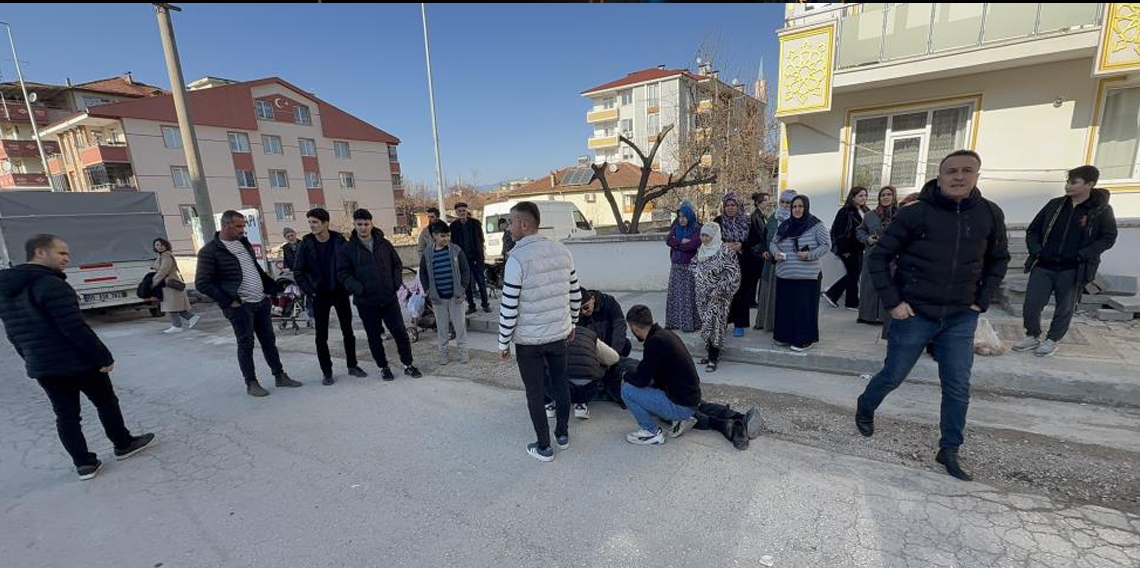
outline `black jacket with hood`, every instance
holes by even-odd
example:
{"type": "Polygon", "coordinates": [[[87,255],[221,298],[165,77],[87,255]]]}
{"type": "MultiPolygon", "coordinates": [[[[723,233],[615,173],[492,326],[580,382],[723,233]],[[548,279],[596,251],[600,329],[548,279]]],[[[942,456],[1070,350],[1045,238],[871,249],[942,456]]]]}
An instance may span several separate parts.
{"type": "MultiPolygon", "coordinates": [[[[1079,281],[1084,284],[1094,281],[1101,259],[1101,255],[1115,244],[1117,237],[1117,227],[1113,210],[1109,203],[1110,191],[1100,188],[1094,188],[1088,200],[1075,207],[1073,211],[1080,233],[1078,239],[1079,244],[1078,259],[1079,281]]],[[[1050,200],[1035,217],[1026,231],[1026,243],[1030,255],[1026,262],[1025,272],[1029,272],[1043,260],[1047,262],[1054,259],[1042,259],[1042,254],[1048,241],[1052,239],[1067,238],[1064,234],[1065,228],[1057,225],[1063,208],[1069,198],[1065,195],[1050,200]]],[[[1057,259],[1063,263],[1065,259],[1057,259]]]]}
{"type": "Polygon", "coordinates": [[[372,231],[373,248],[370,252],[354,230],[349,241],[340,247],[337,260],[337,271],[340,282],[353,296],[354,302],[359,306],[386,306],[397,300],[397,293],[403,282],[402,271],[403,265],[394,247],[385,237],[383,231],[374,227],[372,231]]]}
{"type": "Polygon", "coordinates": [[[304,236],[297,246],[292,270],[295,281],[304,292],[311,295],[320,292],[331,292],[342,291],[342,287],[339,281],[336,269],[336,263],[339,251],[346,243],[345,237],[340,232],[329,230],[329,239],[325,244],[330,247],[331,259],[322,259],[319,253],[322,243],[311,233],[304,236]],[[326,269],[332,270],[326,273],[326,269]]]}
{"type": "Polygon", "coordinates": [[[113,364],[114,360],[111,353],[85,321],[81,313],[76,292],[66,281],[66,274],[50,268],[34,264],[23,264],[0,272],[0,316],[8,338],[20,356],[24,359],[28,376],[34,379],[67,377],[91,373],[113,364]]]}
{"type": "MultiPolygon", "coordinates": [[[[239,300],[238,290],[243,278],[240,262],[234,254],[229,251],[221,241],[219,233],[215,233],[214,239],[200,249],[197,256],[197,265],[195,277],[195,286],[197,291],[213,299],[227,316],[233,302],[239,300]]],[[[256,258],[250,241],[243,236],[240,241],[255,262],[265,293],[269,296],[278,292],[278,285],[264,270],[256,258]]]]}
{"type": "Polygon", "coordinates": [[[985,199],[976,186],[962,202],[955,202],[943,195],[935,179],[923,186],[917,204],[900,209],[868,257],[868,270],[885,308],[890,311],[905,300],[916,313],[939,321],[967,310],[974,303],[985,312],[1005,274],[1010,258],[1003,212],[997,205],[985,199]],[[893,278],[890,267],[892,261],[898,265],[893,278]]]}

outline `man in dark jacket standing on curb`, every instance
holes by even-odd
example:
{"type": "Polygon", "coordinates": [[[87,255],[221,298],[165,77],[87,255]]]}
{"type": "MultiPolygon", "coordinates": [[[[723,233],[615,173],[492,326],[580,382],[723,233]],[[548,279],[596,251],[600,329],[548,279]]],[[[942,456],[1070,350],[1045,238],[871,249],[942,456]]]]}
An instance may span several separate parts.
{"type": "Polygon", "coordinates": [[[352,325],[352,309],[348,293],[339,282],[336,269],[337,254],[346,241],[339,232],[329,230],[330,215],[326,209],[314,208],[306,214],[311,232],[303,238],[297,247],[293,270],[294,277],[298,285],[312,300],[312,307],[316,324],[316,349],[319,363],[323,376],[322,384],[328,386],[334,384],[331,356],[328,345],[328,337],[330,321],[330,310],[335,309],[342,335],[349,376],[368,377],[366,373],[358,366],[355,348],[355,337],[352,325]]]}
{"type": "Polygon", "coordinates": [[[339,281],[352,295],[366,332],[371,353],[381,371],[383,380],[391,382],[395,378],[389,367],[382,341],[383,327],[387,327],[395,339],[405,375],[417,378],[423,376],[414,365],[411,344],[404,324],[402,311],[397,301],[397,292],[402,284],[402,264],[395,249],[380,229],[374,227],[372,214],[366,209],[358,209],[353,214],[355,230],[350,239],[339,251],[337,261],[337,273],[339,281]]]}
{"type": "Polygon", "coordinates": [[[470,214],[466,203],[460,202],[455,205],[457,220],[451,223],[452,242],[462,249],[470,265],[473,285],[466,290],[466,295],[468,306],[467,315],[475,313],[474,290],[477,285],[479,291],[482,309],[486,313],[490,313],[486,284],[486,279],[484,263],[485,259],[485,244],[484,237],[480,222],[469,218],[470,214]]]}
{"type": "Polygon", "coordinates": [[[1057,352],[1057,343],[1066,335],[1083,287],[1094,280],[1103,253],[1114,245],[1117,237],[1117,226],[1107,190],[1095,188],[1100,173],[1094,166],[1086,165],[1069,171],[1064,196],[1050,200],[1032,221],[1025,234],[1030,255],[1024,270],[1030,274],[1025,297],[1023,315],[1026,338],[1012,347],[1015,352],[1033,351],[1036,356],[1047,357],[1057,352]],[[1041,341],[1041,313],[1051,296],[1056,296],[1056,309],[1046,339],[1041,341]]]}
{"type": "Polygon", "coordinates": [[[868,437],[874,434],[874,413],[885,397],[904,381],[928,344],[932,342],[942,387],[940,449],[935,459],[953,476],[964,481],[973,478],[959,463],[958,448],[963,443],[973,359],[973,340],[980,313],[986,310],[1007,269],[1010,258],[1003,211],[984,197],[976,186],[982,159],[973,151],[959,150],[942,159],[938,178],[924,185],[917,204],[900,210],[871,253],[868,269],[884,306],[891,314],[887,353],[882,370],[875,374],[857,402],[856,425],[861,434],[868,437]],[[892,279],[890,264],[895,261],[897,269],[892,279]]]}
{"type": "Polygon", "coordinates": [[[153,433],[133,437],[126,426],[108,374],[114,369],[114,357],[83,319],[74,289],[67,284],[64,270],[70,261],[68,245],[58,236],[42,234],[35,236],[25,244],[27,263],[0,272],[0,316],[8,338],[25,363],[28,376],[38,381],[48,397],[55,413],[58,434],[65,449],[71,457],[81,480],[92,479],[100,471],[102,464],[96,455],[90,452],[81,428],[80,392],[84,393],[96,408],[107,437],[113,442],[116,460],[127,459],[155,442],[153,433]]]}
{"type": "Polygon", "coordinates": [[[276,284],[256,261],[252,246],[245,236],[246,219],[239,212],[228,210],[222,214],[220,231],[199,251],[195,283],[197,291],[213,299],[233,328],[237,341],[238,362],[250,396],[263,397],[269,394],[257,381],[253,357],[254,336],[260,344],[264,357],[272,372],[277,387],[301,387],[301,383],[290,378],[284,371],[276,345],[269,302],[266,295],[276,291],[276,284]]]}

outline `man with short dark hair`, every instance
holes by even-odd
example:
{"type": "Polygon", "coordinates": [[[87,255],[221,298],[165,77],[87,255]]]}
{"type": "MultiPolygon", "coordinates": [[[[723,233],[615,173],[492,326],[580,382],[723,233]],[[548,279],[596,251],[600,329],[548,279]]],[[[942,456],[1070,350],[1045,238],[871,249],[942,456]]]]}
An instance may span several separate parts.
{"type": "Polygon", "coordinates": [[[81,480],[91,479],[99,473],[102,464],[96,455],[90,452],[81,427],[80,393],[84,394],[96,408],[107,437],[113,442],[116,459],[123,461],[153,444],[155,434],[133,436],[126,427],[109,375],[114,369],[114,357],[83,319],[75,290],[66,283],[65,270],[71,259],[67,243],[56,235],[40,234],[25,242],[26,263],[0,272],[0,316],[8,339],[24,362],[28,376],[38,382],[48,396],[56,416],[57,432],[64,447],[72,459],[81,480]]]}
{"type": "Polygon", "coordinates": [[[963,443],[974,353],[973,340],[980,313],[985,311],[1004,276],[1010,258],[1003,212],[997,205],[985,199],[976,185],[982,161],[976,152],[961,149],[946,156],[939,165],[939,177],[926,183],[914,205],[900,209],[868,257],[868,269],[882,302],[891,314],[887,353],[882,370],[875,374],[857,401],[856,426],[863,437],[874,435],[874,413],[885,397],[905,380],[928,344],[933,343],[942,388],[940,448],[935,460],[953,477],[964,480],[973,479],[959,461],[958,447],[963,443]],[[897,265],[892,275],[891,264],[897,265]]]}
{"type": "Polygon", "coordinates": [[[461,248],[468,260],[474,285],[467,288],[466,295],[468,306],[467,315],[473,314],[476,310],[474,300],[474,287],[478,287],[482,309],[486,313],[490,313],[490,309],[487,291],[484,261],[485,257],[485,243],[481,224],[476,220],[471,219],[468,205],[463,202],[457,202],[454,207],[457,220],[450,224],[452,242],[461,248]]]}
{"type": "Polygon", "coordinates": [[[437,325],[437,344],[440,350],[440,366],[449,365],[448,350],[450,334],[444,330],[444,323],[449,324],[454,331],[459,351],[459,363],[466,364],[470,361],[467,346],[466,322],[463,312],[463,290],[470,286],[469,264],[460,248],[451,243],[450,227],[442,221],[437,221],[428,227],[435,243],[421,255],[419,277],[422,289],[434,306],[437,325]]]}
{"type": "Polygon", "coordinates": [[[619,303],[611,296],[595,290],[583,289],[579,325],[592,329],[603,342],[618,353],[622,357],[627,357],[631,350],[631,344],[628,338],[625,316],[619,303]]]}
{"type": "Polygon", "coordinates": [[[250,396],[261,397],[270,395],[257,381],[253,357],[254,336],[260,344],[263,354],[275,378],[276,387],[283,388],[301,387],[302,383],[291,379],[284,370],[276,346],[269,301],[266,296],[277,291],[277,285],[256,260],[251,243],[245,236],[246,218],[236,211],[228,210],[222,214],[220,231],[199,251],[195,282],[196,290],[214,300],[233,328],[237,342],[238,362],[250,396]]]}
{"type": "Polygon", "coordinates": [[[373,215],[366,209],[357,209],[353,215],[355,229],[348,243],[339,248],[337,262],[337,272],[339,281],[352,295],[365,328],[371,353],[382,374],[383,381],[394,381],[394,376],[389,367],[382,341],[383,328],[387,327],[395,340],[405,375],[418,378],[423,375],[415,366],[410,342],[403,319],[403,314],[397,300],[397,292],[403,283],[402,264],[394,247],[385,237],[383,232],[373,225],[373,215]]]}
{"type": "Polygon", "coordinates": [[[574,340],[581,299],[572,256],[564,245],[538,234],[540,212],[534,203],[523,201],[510,209],[510,229],[517,243],[506,263],[499,321],[499,356],[504,362],[510,358],[510,344],[516,344],[518,366],[525,389],[528,409],[538,441],[527,446],[527,454],[543,462],[553,461],[554,456],[544,402],[548,384],[556,405],[555,441],[561,450],[569,447],[568,425],[570,410],[569,384],[567,378],[567,342],[574,340]]]}
{"type": "Polygon", "coordinates": [[[1035,217],[1026,232],[1026,242],[1030,254],[1024,269],[1030,274],[1024,301],[1023,320],[1027,338],[1012,346],[1015,352],[1033,351],[1038,358],[1052,356],[1058,349],[1057,345],[1067,332],[1083,287],[1095,279],[1102,254],[1114,245],[1117,237],[1117,228],[1108,190],[1095,187],[1100,175],[1097,168],[1087,165],[1069,170],[1064,195],[1050,200],[1035,217]],[[1041,341],[1041,313],[1051,296],[1056,298],[1056,308],[1046,339],[1041,341]]]}
{"type": "Polygon", "coordinates": [[[439,209],[433,206],[426,209],[427,221],[421,231],[417,243],[417,254],[422,255],[424,251],[431,247],[434,242],[430,232],[430,228],[433,223],[441,220],[439,209]]]}
{"type": "Polygon", "coordinates": [[[335,309],[343,340],[348,374],[355,377],[368,377],[358,365],[355,348],[355,336],[352,324],[352,309],[348,293],[338,280],[336,268],[337,253],[345,243],[344,235],[329,229],[330,217],[328,211],[322,208],[313,208],[306,215],[310,230],[297,247],[294,271],[294,277],[298,285],[311,298],[316,325],[315,343],[320,368],[323,375],[322,384],[329,386],[335,383],[328,339],[330,320],[330,310],[335,309]]]}

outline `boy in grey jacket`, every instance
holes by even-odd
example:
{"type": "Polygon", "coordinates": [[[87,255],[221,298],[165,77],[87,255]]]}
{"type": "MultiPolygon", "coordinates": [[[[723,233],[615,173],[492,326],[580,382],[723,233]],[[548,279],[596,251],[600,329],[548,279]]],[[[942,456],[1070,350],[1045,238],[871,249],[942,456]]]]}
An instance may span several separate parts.
{"type": "Polygon", "coordinates": [[[449,226],[440,220],[428,226],[434,245],[423,250],[420,264],[419,277],[421,284],[435,311],[438,342],[440,350],[440,365],[447,365],[449,337],[447,329],[449,323],[455,331],[460,363],[465,364],[470,360],[467,348],[466,324],[463,303],[464,295],[471,282],[470,265],[460,247],[451,243],[451,231],[449,226]]]}

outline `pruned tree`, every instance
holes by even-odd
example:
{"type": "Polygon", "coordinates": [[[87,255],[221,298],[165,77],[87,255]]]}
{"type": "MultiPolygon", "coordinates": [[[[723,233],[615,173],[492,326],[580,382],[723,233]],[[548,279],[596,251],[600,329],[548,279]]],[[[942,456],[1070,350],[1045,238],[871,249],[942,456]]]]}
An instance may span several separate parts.
{"type": "Polygon", "coordinates": [[[619,231],[623,233],[637,234],[639,230],[640,218],[647,204],[667,195],[674,190],[716,182],[716,175],[703,174],[698,168],[700,160],[689,162],[679,175],[672,173],[668,175],[665,183],[649,185],[650,179],[653,172],[653,164],[663,141],[670,132],[674,130],[675,125],[667,125],[658,136],[647,155],[635,142],[619,134],[619,144],[624,144],[631,148],[641,161],[641,174],[638,182],[632,217],[627,230],[623,221],[621,211],[606,178],[606,174],[608,163],[591,164],[595,177],[601,185],[605,196],[615,217],[619,231]]]}

